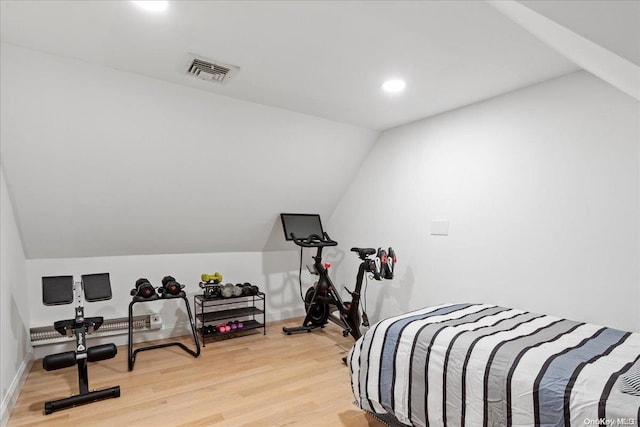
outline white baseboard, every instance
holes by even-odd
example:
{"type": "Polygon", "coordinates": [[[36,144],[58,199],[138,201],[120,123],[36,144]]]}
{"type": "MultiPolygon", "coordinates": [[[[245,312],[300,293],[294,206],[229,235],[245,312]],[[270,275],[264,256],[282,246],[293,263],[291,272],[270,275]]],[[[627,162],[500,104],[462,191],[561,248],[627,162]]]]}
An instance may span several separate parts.
{"type": "Polygon", "coordinates": [[[31,348],[24,358],[14,378],[9,387],[5,396],[0,405],[0,427],[6,427],[7,425],[12,411],[16,403],[22,388],[25,382],[34,360],[33,348],[31,348]]]}

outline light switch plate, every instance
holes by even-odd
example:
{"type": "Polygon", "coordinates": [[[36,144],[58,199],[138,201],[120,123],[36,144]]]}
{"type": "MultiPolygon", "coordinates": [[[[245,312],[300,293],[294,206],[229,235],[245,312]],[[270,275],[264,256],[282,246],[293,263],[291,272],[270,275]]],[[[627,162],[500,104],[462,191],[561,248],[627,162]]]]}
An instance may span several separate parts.
{"type": "Polygon", "coordinates": [[[431,235],[438,235],[447,236],[449,233],[449,221],[447,220],[433,220],[431,223],[431,235]]]}

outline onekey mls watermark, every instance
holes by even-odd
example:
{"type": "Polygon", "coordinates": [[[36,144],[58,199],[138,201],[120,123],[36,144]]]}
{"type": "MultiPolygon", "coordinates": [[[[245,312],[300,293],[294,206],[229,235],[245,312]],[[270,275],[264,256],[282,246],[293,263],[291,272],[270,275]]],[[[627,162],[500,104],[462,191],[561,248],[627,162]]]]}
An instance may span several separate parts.
{"type": "Polygon", "coordinates": [[[638,426],[638,420],[635,418],[585,418],[584,423],[585,426],[612,426],[610,427],[619,426],[638,426]]]}

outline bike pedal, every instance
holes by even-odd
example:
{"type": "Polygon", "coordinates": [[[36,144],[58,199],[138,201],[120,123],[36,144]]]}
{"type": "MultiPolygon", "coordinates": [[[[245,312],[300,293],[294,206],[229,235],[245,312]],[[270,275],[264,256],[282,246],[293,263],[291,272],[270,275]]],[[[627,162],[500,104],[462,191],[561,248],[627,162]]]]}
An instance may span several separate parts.
{"type": "Polygon", "coordinates": [[[363,312],[362,319],[362,325],[366,327],[368,327],[370,326],[369,322],[368,317],[365,312],[364,314],[363,312]]]}

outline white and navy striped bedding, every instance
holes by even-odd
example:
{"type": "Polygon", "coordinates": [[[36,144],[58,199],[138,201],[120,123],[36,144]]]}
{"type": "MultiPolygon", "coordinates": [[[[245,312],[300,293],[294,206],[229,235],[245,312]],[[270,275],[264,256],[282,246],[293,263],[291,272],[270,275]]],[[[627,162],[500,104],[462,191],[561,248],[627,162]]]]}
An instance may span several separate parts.
{"type": "Polygon", "coordinates": [[[634,368],[633,368],[622,377],[622,390],[623,392],[637,396],[640,396],[640,363],[637,363],[634,368]]]}
{"type": "Polygon", "coordinates": [[[621,378],[640,358],[640,334],[629,332],[486,304],[445,304],[415,311],[386,319],[377,323],[355,343],[348,356],[353,393],[360,408],[398,424],[421,426],[541,426],[640,425],[640,397],[622,393],[621,378]]]}

